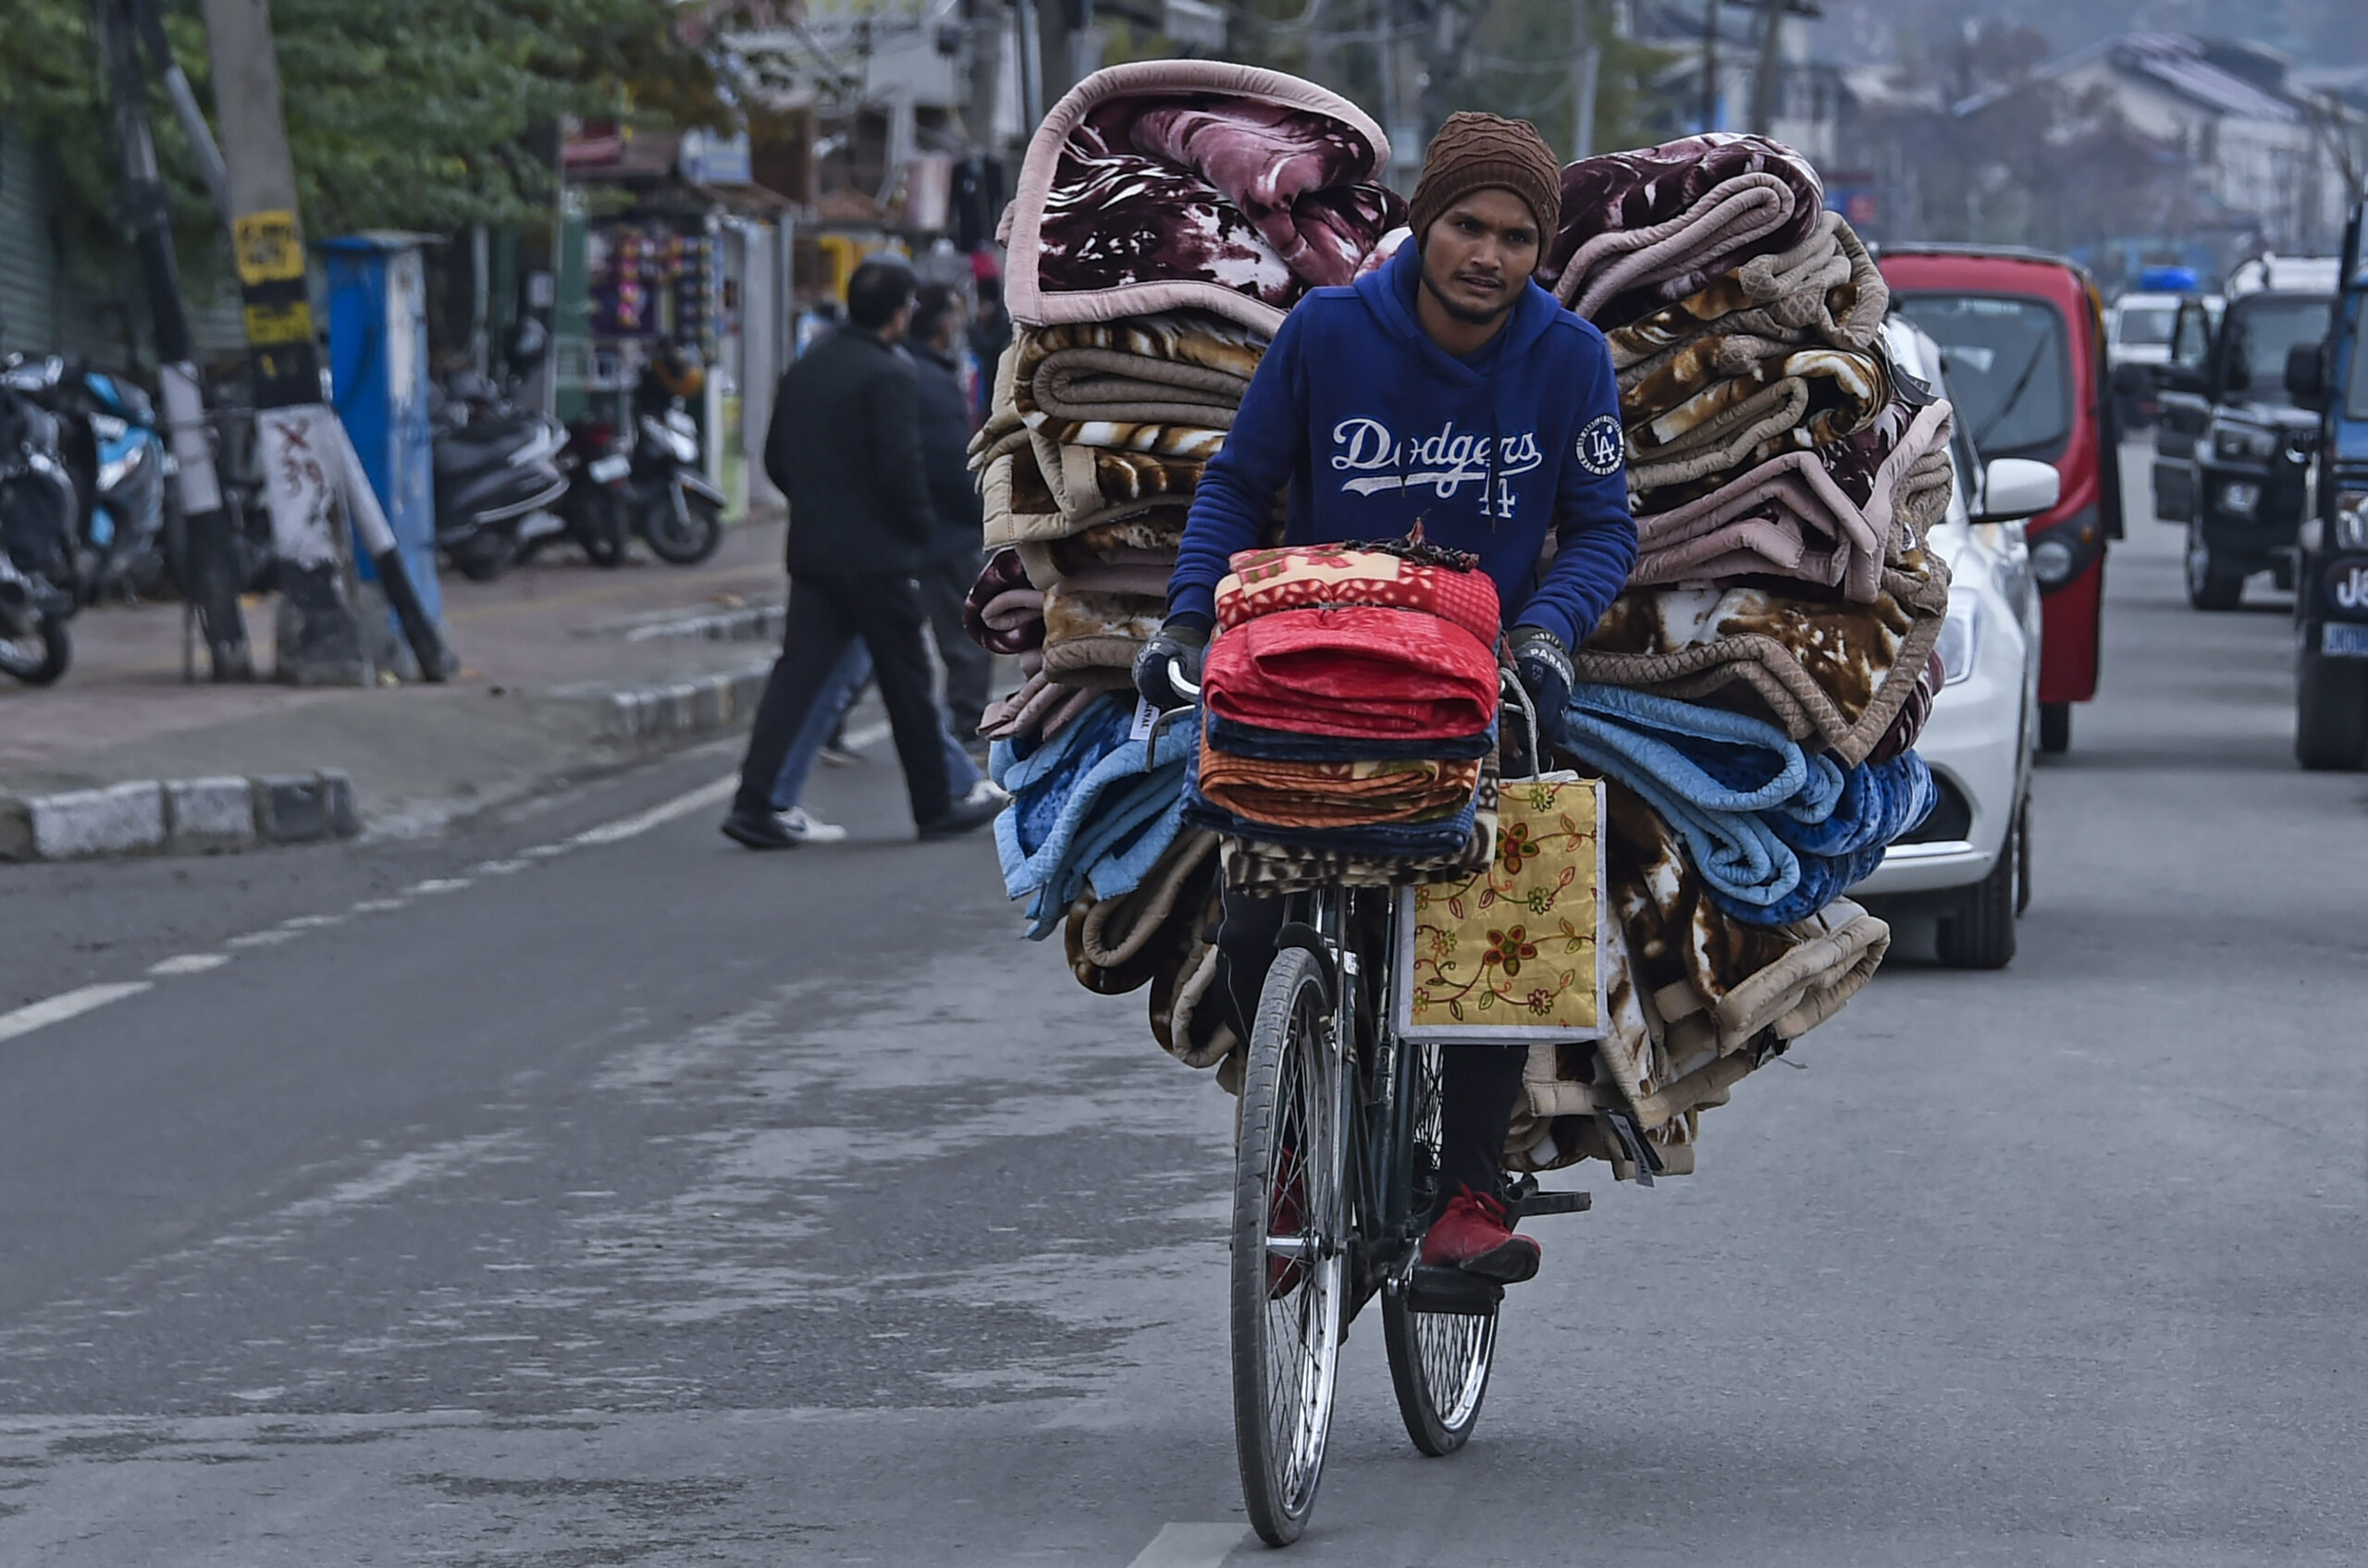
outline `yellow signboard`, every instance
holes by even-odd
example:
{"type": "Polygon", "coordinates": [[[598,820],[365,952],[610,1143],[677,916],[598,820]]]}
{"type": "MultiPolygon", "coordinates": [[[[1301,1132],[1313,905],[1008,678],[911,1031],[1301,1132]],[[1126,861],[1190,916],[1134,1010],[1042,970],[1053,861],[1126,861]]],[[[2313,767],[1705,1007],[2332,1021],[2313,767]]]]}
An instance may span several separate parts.
{"type": "Polygon", "coordinates": [[[234,245],[236,267],[241,283],[251,285],[302,278],[305,270],[303,251],[296,214],[284,210],[247,214],[234,221],[234,245]]]}
{"type": "Polygon", "coordinates": [[[284,304],[248,304],[244,311],[247,341],[252,345],[260,346],[310,341],[314,336],[313,321],[308,304],[301,300],[284,304]]]}

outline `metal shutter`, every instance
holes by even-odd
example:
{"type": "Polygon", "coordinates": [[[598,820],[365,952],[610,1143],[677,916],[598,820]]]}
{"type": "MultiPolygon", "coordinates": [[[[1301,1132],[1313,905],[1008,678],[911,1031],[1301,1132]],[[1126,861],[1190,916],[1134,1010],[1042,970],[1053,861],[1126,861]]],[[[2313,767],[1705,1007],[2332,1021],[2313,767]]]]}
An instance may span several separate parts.
{"type": "Polygon", "coordinates": [[[0,350],[45,351],[56,341],[56,263],[52,228],[50,189],[43,159],[34,144],[10,128],[0,124],[0,350]]]}

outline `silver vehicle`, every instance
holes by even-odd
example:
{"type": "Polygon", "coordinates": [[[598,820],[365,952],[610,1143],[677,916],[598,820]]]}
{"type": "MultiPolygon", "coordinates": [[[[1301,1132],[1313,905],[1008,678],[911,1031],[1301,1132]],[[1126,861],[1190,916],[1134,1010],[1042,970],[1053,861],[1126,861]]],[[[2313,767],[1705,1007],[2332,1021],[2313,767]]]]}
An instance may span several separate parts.
{"type": "MultiPolygon", "coordinates": [[[[2054,467],[2031,460],[1997,458],[1980,472],[1962,428],[1952,442],[1957,481],[1947,514],[1930,530],[1929,544],[1952,568],[1950,602],[1939,647],[1945,680],[1917,748],[1932,770],[1940,803],[1927,822],[1893,846],[1880,867],[1852,895],[1880,910],[1937,915],[1939,957],[1953,968],[1998,969],[2012,961],[2016,920],[2029,896],[2029,791],[2036,745],[2041,617],[2022,522],[2054,506],[2061,484],[2054,467]]],[[[1889,352],[1900,368],[1947,394],[1940,348],[1926,332],[1896,315],[1885,326],[1889,352]]]]}

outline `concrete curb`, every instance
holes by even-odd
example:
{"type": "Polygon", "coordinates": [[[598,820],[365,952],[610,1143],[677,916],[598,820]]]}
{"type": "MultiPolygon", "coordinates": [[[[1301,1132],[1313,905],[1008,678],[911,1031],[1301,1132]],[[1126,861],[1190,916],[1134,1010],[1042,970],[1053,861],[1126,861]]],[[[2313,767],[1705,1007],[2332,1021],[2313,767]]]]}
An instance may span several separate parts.
{"type": "Polygon", "coordinates": [[[747,641],[779,642],[787,624],[785,601],[707,611],[667,610],[578,631],[577,636],[613,638],[628,642],[683,639],[732,642],[747,641]]]}
{"type": "Polygon", "coordinates": [[[771,661],[737,670],[636,688],[592,687],[563,688],[551,694],[557,700],[591,705],[598,710],[598,728],[604,739],[638,745],[659,745],[719,735],[743,726],[752,720],[771,667],[771,661]]]}
{"type": "Polygon", "coordinates": [[[0,861],[52,861],[145,855],[181,855],[234,852],[263,846],[352,838],[361,832],[351,780],[341,771],[323,770],[310,773],[132,781],[104,787],[32,796],[0,793],[0,861]]]}

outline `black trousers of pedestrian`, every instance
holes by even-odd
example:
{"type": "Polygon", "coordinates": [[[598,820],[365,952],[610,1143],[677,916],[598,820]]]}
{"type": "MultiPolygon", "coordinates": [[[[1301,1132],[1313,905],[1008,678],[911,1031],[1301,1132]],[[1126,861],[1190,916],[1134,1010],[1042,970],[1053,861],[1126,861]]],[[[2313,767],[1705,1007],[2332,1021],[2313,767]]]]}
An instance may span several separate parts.
{"type": "MultiPolygon", "coordinates": [[[[1521,1096],[1525,1047],[1481,1045],[1444,1047],[1441,1067],[1441,1191],[1451,1194],[1458,1187],[1493,1197],[1501,1187],[1503,1153],[1511,1121],[1521,1096]]],[[[1282,897],[1252,897],[1227,889],[1217,940],[1219,993],[1231,1006],[1233,1024],[1240,1039],[1248,1041],[1287,908],[1282,897]]]]}
{"type": "Polygon", "coordinates": [[[734,809],[767,812],[779,770],[826,680],[851,640],[860,637],[870,653],[906,778],[915,823],[926,826],[944,818],[950,809],[949,783],[923,628],[927,621],[919,588],[911,576],[894,574],[792,574],[783,651],[769,675],[744,760],[734,809]]]}
{"type": "Polygon", "coordinates": [[[934,561],[919,578],[922,597],[937,646],[947,671],[946,705],[955,739],[969,747],[988,700],[991,679],[991,656],[968,635],[963,624],[963,610],[968,594],[976,582],[983,562],[976,552],[966,552],[934,561]]]}

